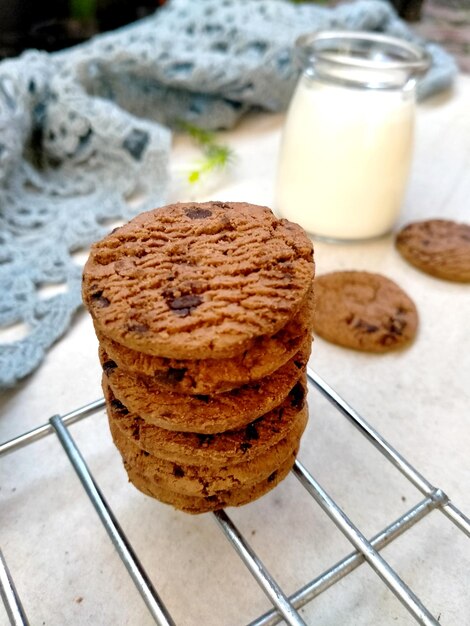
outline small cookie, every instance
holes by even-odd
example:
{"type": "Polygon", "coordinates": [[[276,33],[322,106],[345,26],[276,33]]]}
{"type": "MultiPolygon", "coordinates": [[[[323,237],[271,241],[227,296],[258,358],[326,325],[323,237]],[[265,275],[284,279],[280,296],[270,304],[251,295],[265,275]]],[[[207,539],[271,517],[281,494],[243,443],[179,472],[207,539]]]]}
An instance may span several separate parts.
{"type": "Polygon", "coordinates": [[[115,397],[132,412],[137,414],[147,423],[171,430],[210,434],[240,428],[269,411],[283,402],[304,371],[310,355],[311,337],[307,336],[304,346],[293,358],[271,375],[233,390],[213,395],[185,395],[165,391],[154,378],[131,375],[108,359],[108,355],[100,348],[100,359],[105,375],[115,397]]]}
{"type": "Polygon", "coordinates": [[[239,355],[250,348],[257,337],[274,335],[295,315],[311,286],[314,272],[312,243],[300,227],[286,220],[276,218],[268,208],[244,203],[207,202],[174,204],[141,214],[93,245],[83,273],[83,299],[99,332],[128,348],[161,357],[181,359],[227,358],[239,355]]]}
{"type": "Polygon", "coordinates": [[[145,451],[162,459],[177,463],[183,463],[218,468],[225,465],[246,462],[265,452],[269,448],[288,437],[305,418],[308,412],[305,400],[306,394],[306,381],[305,375],[295,386],[282,404],[261,417],[240,429],[209,435],[171,431],[147,423],[137,415],[129,412],[123,404],[115,399],[105,379],[103,381],[103,388],[107,404],[107,410],[110,424],[115,425],[125,433],[126,437],[145,451]]]}
{"type": "Polygon", "coordinates": [[[187,513],[196,514],[218,510],[230,506],[240,506],[256,500],[270,491],[286,477],[294,465],[297,453],[296,449],[286,461],[285,461],[274,471],[268,477],[253,485],[239,487],[232,490],[218,492],[214,495],[202,496],[190,496],[178,493],[162,484],[141,475],[134,469],[125,465],[129,480],[137,489],[146,494],[187,513]]]}
{"type": "Polygon", "coordinates": [[[262,336],[256,339],[250,349],[235,357],[223,359],[183,360],[163,358],[142,353],[125,347],[97,332],[98,339],[111,361],[131,374],[153,377],[161,390],[181,394],[201,395],[219,393],[237,388],[270,375],[289,361],[302,347],[305,342],[307,333],[311,332],[313,317],[313,291],[310,290],[299,311],[282,329],[272,336],[262,336]]]}
{"type": "Polygon", "coordinates": [[[370,352],[380,353],[404,347],[414,339],[417,330],[418,316],[414,303],[404,291],[395,283],[382,275],[356,271],[341,271],[318,276],[315,281],[316,306],[314,318],[314,332],[330,342],[353,349],[370,352]]]}
{"type": "Polygon", "coordinates": [[[407,261],[422,271],[439,278],[457,282],[470,282],[470,225],[447,220],[435,219],[411,223],[398,232],[396,239],[396,248],[407,261]]]}

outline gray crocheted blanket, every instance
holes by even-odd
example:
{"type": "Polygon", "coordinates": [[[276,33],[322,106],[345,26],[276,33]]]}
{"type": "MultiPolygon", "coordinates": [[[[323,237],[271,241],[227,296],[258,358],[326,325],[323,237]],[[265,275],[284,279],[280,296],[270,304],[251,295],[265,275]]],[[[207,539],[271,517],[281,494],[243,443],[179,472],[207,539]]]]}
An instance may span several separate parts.
{"type": "MultiPolygon", "coordinates": [[[[300,34],[319,29],[376,30],[419,42],[386,1],[366,0],[333,8],[274,0],[172,0],[151,17],[114,32],[101,35],[80,46],[54,54],[32,51],[0,63],[0,387],[10,387],[36,368],[53,342],[63,335],[80,303],[81,266],[74,262],[74,254],[106,234],[112,221],[131,218],[136,211],[125,201],[137,191],[145,193],[146,201],[138,211],[164,203],[172,125],[180,119],[207,129],[229,128],[251,107],[277,112],[286,108],[296,82],[298,70],[293,61],[293,43],[300,34]],[[48,285],[60,285],[59,293],[48,298],[48,285]],[[10,340],[19,329],[25,335],[14,341],[10,340]]],[[[433,60],[432,67],[418,87],[421,98],[449,86],[457,72],[453,59],[436,45],[425,44],[433,60]]]]}

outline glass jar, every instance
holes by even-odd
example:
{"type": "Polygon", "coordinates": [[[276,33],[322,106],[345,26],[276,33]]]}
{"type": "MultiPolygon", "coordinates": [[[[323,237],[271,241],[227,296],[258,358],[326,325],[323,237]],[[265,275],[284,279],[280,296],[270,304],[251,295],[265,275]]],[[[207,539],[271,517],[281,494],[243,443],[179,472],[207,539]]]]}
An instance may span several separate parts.
{"type": "Polygon", "coordinates": [[[392,229],[401,208],[411,161],[415,105],[415,86],[417,76],[429,67],[429,58],[426,52],[411,43],[381,34],[354,32],[330,31],[301,36],[296,43],[296,51],[303,69],[288,111],[281,144],[276,193],[277,210],[281,216],[297,223],[315,237],[336,240],[357,240],[381,236],[392,229]]]}

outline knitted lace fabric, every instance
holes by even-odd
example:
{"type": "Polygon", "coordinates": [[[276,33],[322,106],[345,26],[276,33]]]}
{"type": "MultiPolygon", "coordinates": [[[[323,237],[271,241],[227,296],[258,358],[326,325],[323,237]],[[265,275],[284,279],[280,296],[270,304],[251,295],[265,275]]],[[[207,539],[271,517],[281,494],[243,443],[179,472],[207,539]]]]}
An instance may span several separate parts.
{"type": "MultiPolygon", "coordinates": [[[[299,74],[292,55],[294,40],[301,34],[319,29],[376,30],[419,42],[386,1],[366,0],[333,8],[275,0],[172,0],[151,17],[68,50],[51,54],[31,50],[0,65],[0,325],[4,330],[21,323],[27,336],[0,345],[0,388],[11,386],[39,366],[48,348],[65,332],[80,303],[80,268],[72,256],[105,234],[114,220],[130,219],[135,213],[164,203],[172,125],[182,119],[208,129],[230,128],[242,114],[252,107],[275,111],[285,110],[299,74]],[[137,192],[145,195],[145,203],[132,209],[126,200],[137,192]],[[44,286],[62,285],[60,293],[48,298],[44,286]]],[[[427,44],[433,66],[418,87],[421,98],[450,85],[457,70],[452,58],[437,46],[427,44]]]]}

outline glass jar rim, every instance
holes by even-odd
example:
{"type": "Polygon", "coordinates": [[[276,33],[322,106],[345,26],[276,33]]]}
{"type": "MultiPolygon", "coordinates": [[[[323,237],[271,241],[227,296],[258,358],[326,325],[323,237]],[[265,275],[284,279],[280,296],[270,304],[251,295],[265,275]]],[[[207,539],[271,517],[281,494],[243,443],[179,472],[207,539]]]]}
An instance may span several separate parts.
{"type": "Polygon", "coordinates": [[[376,70],[405,70],[415,74],[423,73],[430,67],[431,57],[427,51],[413,43],[393,36],[365,31],[333,31],[318,31],[305,34],[298,37],[295,43],[297,53],[303,65],[306,66],[314,60],[338,66],[376,70]],[[356,52],[367,50],[367,47],[375,44],[375,51],[381,50],[388,51],[392,58],[377,57],[375,58],[355,56],[350,53],[354,47],[356,52]]]}

